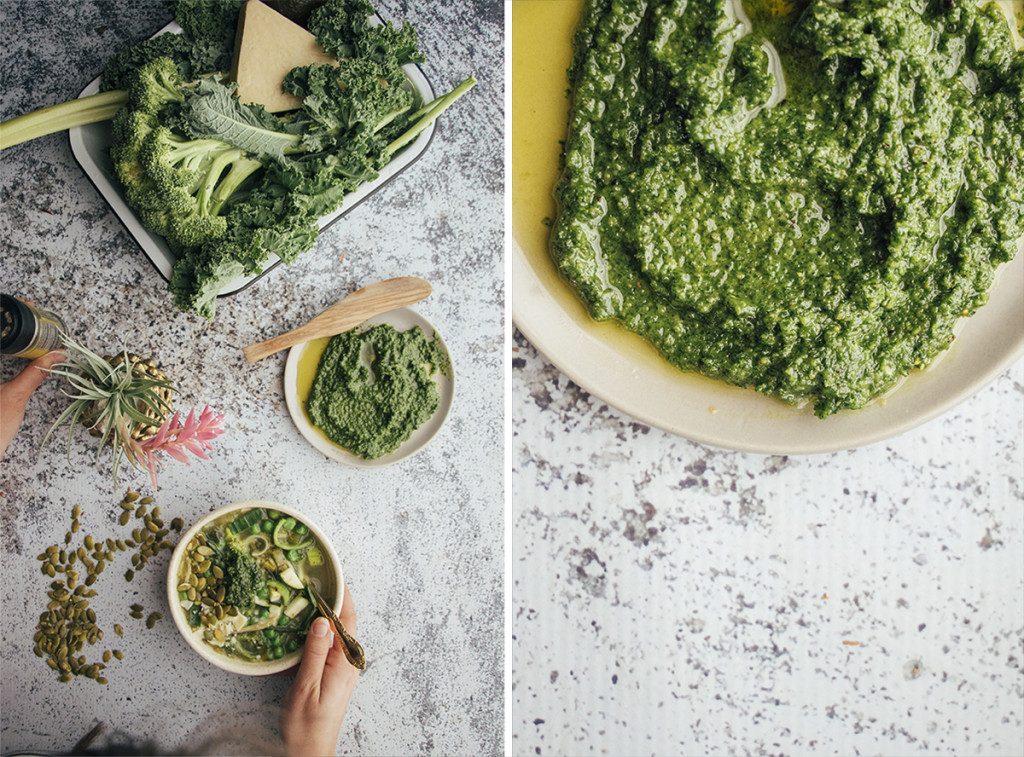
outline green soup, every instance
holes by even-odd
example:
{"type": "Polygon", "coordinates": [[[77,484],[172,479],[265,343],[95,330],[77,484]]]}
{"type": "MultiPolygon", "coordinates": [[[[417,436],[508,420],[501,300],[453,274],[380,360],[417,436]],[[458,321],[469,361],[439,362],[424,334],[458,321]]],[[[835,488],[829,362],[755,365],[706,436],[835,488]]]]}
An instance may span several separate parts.
{"type": "Polygon", "coordinates": [[[302,647],[311,624],[317,615],[316,607],[305,587],[311,584],[324,595],[332,596],[336,589],[334,576],[327,564],[325,552],[304,522],[276,510],[257,507],[230,512],[206,525],[187,545],[178,573],[178,600],[195,635],[213,651],[237,659],[253,662],[274,660],[298,652],[302,647]]]}

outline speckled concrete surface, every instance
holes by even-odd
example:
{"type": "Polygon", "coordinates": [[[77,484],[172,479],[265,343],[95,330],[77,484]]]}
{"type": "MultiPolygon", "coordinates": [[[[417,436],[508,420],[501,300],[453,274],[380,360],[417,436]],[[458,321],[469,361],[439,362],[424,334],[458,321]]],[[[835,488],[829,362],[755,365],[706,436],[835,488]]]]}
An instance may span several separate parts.
{"type": "MultiPolygon", "coordinates": [[[[502,236],[502,6],[498,1],[446,4],[379,0],[384,18],[413,20],[429,63],[421,66],[439,92],[473,71],[481,83],[445,119],[425,156],[387,187],[325,233],[314,249],[233,298],[221,300],[213,324],[175,311],[161,279],[74,161],[65,133],[43,138],[2,153],[0,236],[3,288],[63,314],[75,335],[97,350],[114,350],[124,337],[136,352],[154,354],[180,385],[179,406],[208,403],[229,416],[211,459],[186,466],[171,462],[161,475],[157,500],[166,516],[192,521],[220,504],[252,498],[277,500],[302,509],[332,535],[353,593],[369,664],[356,691],[339,743],[340,753],[478,755],[502,751],[502,236]],[[453,356],[458,390],[448,423],[426,449],[409,460],[381,470],[357,470],[327,460],[304,441],[287,415],[281,383],[285,353],[248,367],[240,348],[301,323],[358,286],[398,275],[419,275],[432,282],[435,294],[415,308],[440,329],[453,356]]],[[[56,381],[49,380],[29,403],[25,424],[3,462],[0,483],[3,534],[0,645],[2,660],[2,752],[68,750],[97,720],[133,739],[150,739],[162,749],[178,751],[231,728],[274,740],[277,708],[289,682],[285,679],[248,679],[219,672],[190,653],[167,618],[150,630],[127,618],[127,604],[137,601],[153,611],[163,608],[165,553],[127,585],[114,569],[103,574],[94,603],[107,636],[95,650],[120,645],[127,659],[110,665],[106,688],[81,679],[63,685],[31,651],[35,622],[47,599],[35,555],[64,536],[72,504],[82,505],[84,528],[98,535],[116,532],[119,495],[83,432],[69,461],[59,443],[36,452],[46,428],[64,405],[56,381]],[[125,625],[125,639],[113,637],[112,623],[125,625]]],[[[71,98],[99,73],[110,51],[150,35],[170,19],[162,4],[128,2],[0,1],[0,47],[4,118],[71,98]]],[[[22,362],[4,358],[1,377],[10,379],[22,362]]],[[[146,477],[129,474],[122,483],[148,488],[146,477]]]]}
{"type": "Polygon", "coordinates": [[[823,456],[785,457],[736,453],[704,447],[634,422],[576,386],[517,334],[512,369],[514,534],[512,738],[516,755],[1024,755],[1024,437],[1024,365],[1019,364],[961,407],[903,436],[865,448],[823,456]]]}

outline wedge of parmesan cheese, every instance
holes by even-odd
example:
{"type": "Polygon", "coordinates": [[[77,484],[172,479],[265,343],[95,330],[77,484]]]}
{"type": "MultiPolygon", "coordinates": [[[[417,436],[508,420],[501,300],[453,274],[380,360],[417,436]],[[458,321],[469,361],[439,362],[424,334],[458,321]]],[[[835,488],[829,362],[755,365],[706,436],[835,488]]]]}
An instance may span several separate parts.
{"type": "Polygon", "coordinates": [[[283,91],[281,86],[285,76],[293,67],[315,64],[337,64],[337,60],[318,45],[313,34],[258,0],[248,0],[242,8],[239,18],[232,75],[238,86],[237,94],[243,103],[256,103],[264,106],[268,112],[280,112],[297,108],[301,103],[300,99],[283,91]]]}

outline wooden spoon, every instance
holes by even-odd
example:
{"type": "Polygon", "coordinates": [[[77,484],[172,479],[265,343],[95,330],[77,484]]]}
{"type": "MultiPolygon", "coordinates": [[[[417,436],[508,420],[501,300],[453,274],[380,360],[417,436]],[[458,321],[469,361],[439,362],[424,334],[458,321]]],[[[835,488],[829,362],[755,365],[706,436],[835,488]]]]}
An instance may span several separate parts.
{"type": "Polygon", "coordinates": [[[248,362],[253,363],[265,357],[292,346],[318,338],[342,333],[359,325],[372,316],[420,301],[432,293],[431,285],[425,280],[415,277],[399,277],[371,284],[348,295],[312,319],[304,325],[268,340],[247,346],[243,351],[248,362]]]}

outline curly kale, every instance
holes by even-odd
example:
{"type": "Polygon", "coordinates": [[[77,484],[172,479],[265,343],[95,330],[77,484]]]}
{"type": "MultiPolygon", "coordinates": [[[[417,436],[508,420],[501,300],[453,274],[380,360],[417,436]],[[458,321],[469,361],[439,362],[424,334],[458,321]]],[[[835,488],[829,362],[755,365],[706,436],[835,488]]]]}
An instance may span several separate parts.
{"type": "Polygon", "coordinates": [[[135,71],[158,58],[166,57],[172,60],[185,80],[195,79],[205,74],[229,70],[231,66],[238,15],[244,0],[219,0],[215,2],[198,2],[194,0],[167,0],[167,5],[174,19],[182,28],[182,34],[164,33],[118,52],[106,65],[101,75],[100,91],[126,89],[135,71]]]}
{"type": "Polygon", "coordinates": [[[374,8],[368,0],[328,0],[310,14],[307,26],[323,49],[339,58],[367,58],[379,63],[391,63],[401,65],[426,61],[419,50],[415,28],[408,21],[396,28],[390,21],[377,25],[370,24],[370,17],[374,15],[374,8]]]}

